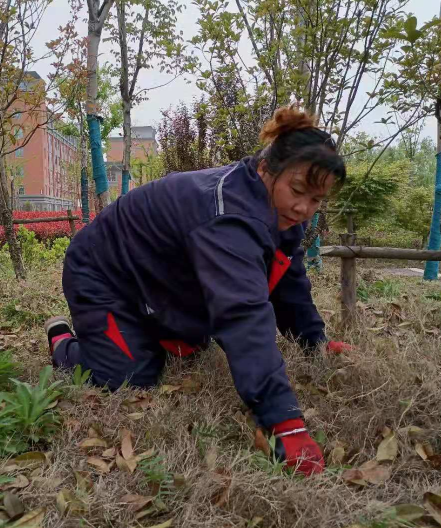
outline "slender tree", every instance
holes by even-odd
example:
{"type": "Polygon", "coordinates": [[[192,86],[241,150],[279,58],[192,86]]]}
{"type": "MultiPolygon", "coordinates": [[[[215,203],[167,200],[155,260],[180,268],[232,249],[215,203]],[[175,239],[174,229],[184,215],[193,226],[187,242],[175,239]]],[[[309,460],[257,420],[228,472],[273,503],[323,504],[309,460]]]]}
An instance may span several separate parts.
{"type": "Polygon", "coordinates": [[[117,0],[116,4],[117,18],[117,31],[109,23],[112,39],[119,44],[119,50],[115,54],[117,61],[117,71],[120,81],[120,89],[123,111],[123,138],[124,144],[121,194],[127,193],[129,188],[132,138],[131,131],[131,111],[134,106],[147,98],[149,91],[159,87],[152,86],[139,89],[138,82],[141,70],[156,67],[172,76],[166,84],[173,81],[177,76],[182,74],[188,62],[183,53],[182,38],[176,29],[176,12],[181,11],[181,6],[174,0],[144,0],[140,2],[131,0],[117,0]]]}
{"type": "Polygon", "coordinates": [[[110,203],[110,199],[109,186],[104,162],[102,144],[99,110],[98,105],[98,81],[97,77],[98,63],[98,54],[102,31],[112,5],[114,0],[103,0],[102,4],[99,0],[88,0],[88,29],[87,52],[87,76],[88,80],[87,89],[87,98],[86,109],[92,162],[93,178],[95,182],[95,191],[97,200],[98,212],[110,203]]]}

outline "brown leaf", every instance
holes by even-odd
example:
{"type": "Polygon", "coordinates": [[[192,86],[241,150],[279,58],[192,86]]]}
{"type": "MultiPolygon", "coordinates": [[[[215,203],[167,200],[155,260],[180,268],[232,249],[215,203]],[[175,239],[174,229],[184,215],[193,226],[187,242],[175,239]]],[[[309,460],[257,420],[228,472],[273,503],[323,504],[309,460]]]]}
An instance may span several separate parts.
{"type": "Polygon", "coordinates": [[[404,433],[408,435],[411,439],[422,437],[426,434],[427,434],[427,431],[417,426],[411,426],[413,425],[399,429],[399,433],[404,433]]]}
{"type": "Polygon", "coordinates": [[[271,454],[271,449],[268,441],[261,428],[256,428],[254,441],[254,445],[256,449],[262,451],[265,455],[269,457],[271,454]]]}
{"type": "Polygon", "coordinates": [[[430,514],[435,521],[441,526],[441,496],[437,494],[430,492],[426,492],[424,495],[424,503],[423,501],[424,506],[430,514]]]}
{"type": "Polygon", "coordinates": [[[309,419],[318,415],[320,413],[314,408],[309,408],[303,413],[304,415],[305,420],[309,420],[309,419]]]}
{"type": "Polygon", "coordinates": [[[329,464],[334,465],[341,465],[344,459],[345,455],[345,448],[341,445],[336,445],[331,452],[328,460],[329,464]]]}
{"type": "Polygon", "coordinates": [[[139,420],[143,418],[145,415],[145,413],[141,412],[132,412],[134,413],[130,413],[126,416],[130,419],[136,421],[134,420],[139,420]]]}
{"type": "Polygon", "coordinates": [[[81,492],[86,493],[90,493],[94,488],[94,484],[90,476],[90,472],[78,470],[73,470],[74,475],[76,479],[77,487],[81,492]]]}
{"type": "Polygon", "coordinates": [[[395,434],[391,431],[378,446],[376,459],[378,462],[389,461],[394,461],[398,453],[398,443],[395,434]]]}
{"type": "Polygon", "coordinates": [[[6,489],[11,489],[15,488],[19,489],[27,487],[30,483],[26,476],[22,475],[17,475],[13,482],[9,483],[3,487],[6,489]]]}
{"type": "Polygon", "coordinates": [[[399,504],[385,510],[389,513],[393,515],[393,517],[400,521],[406,521],[412,523],[417,520],[421,519],[426,513],[423,507],[417,505],[411,504],[399,504]]]}
{"type": "Polygon", "coordinates": [[[121,502],[128,503],[130,506],[130,511],[137,512],[141,510],[146,506],[150,504],[154,501],[155,497],[153,496],[145,496],[134,494],[127,494],[121,498],[121,502]]]}
{"type": "Polygon", "coordinates": [[[435,469],[440,470],[441,468],[441,455],[439,454],[437,455],[432,455],[428,457],[428,461],[429,461],[431,466],[435,469]]]}
{"type": "Polygon", "coordinates": [[[82,426],[81,422],[79,420],[75,419],[69,419],[65,421],[64,424],[67,428],[72,430],[72,432],[76,432],[80,430],[82,426]]]}
{"type": "Polygon", "coordinates": [[[17,521],[10,526],[10,528],[41,528],[45,515],[46,511],[46,507],[40,507],[26,514],[17,521]]]}
{"type": "Polygon", "coordinates": [[[64,480],[65,479],[59,478],[51,478],[39,476],[36,476],[31,478],[32,485],[36,488],[41,489],[45,489],[52,490],[56,488],[62,484],[64,480]]]}
{"type": "Polygon", "coordinates": [[[201,381],[194,378],[190,376],[182,380],[182,388],[184,393],[189,394],[194,394],[200,392],[202,385],[201,381]]]}
{"type": "Polygon", "coordinates": [[[344,481],[362,486],[366,486],[367,484],[366,480],[364,480],[364,476],[362,471],[359,469],[350,469],[343,471],[342,476],[342,477],[344,481]]]}
{"type": "Polygon", "coordinates": [[[181,386],[167,385],[161,385],[159,389],[159,394],[162,395],[166,394],[170,394],[174,392],[179,391],[181,388],[181,386]]]}
{"type": "Polygon", "coordinates": [[[151,394],[143,390],[139,395],[133,396],[123,401],[121,405],[129,410],[134,411],[141,409],[142,410],[146,410],[150,407],[152,402],[152,398],[151,394]]]}
{"type": "Polygon", "coordinates": [[[86,505],[75,495],[75,493],[65,488],[57,494],[56,503],[57,508],[61,515],[69,514],[74,515],[81,515],[87,511],[86,505]]]}
{"type": "Polygon", "coordinates": [[[214,470],[216,466],[217,458],[218,454],[217,449],[215,446],[211,446],[213,447],[210,447],[205,455],[204,460],[206,465],[209,470],[214,470]]]}
{"type": "Polygon", "coordinates": [[[21,501],[18,496],[11,492],[5,492],[3,498],[3,505],[4,509],[8,515],[10,520],[14,520],[21,516],[24,512],[24,507],[21,501]]]}
{"type": "Polygon", "coordinates": [[[176,488],[180,488],[185,487],[186,483],[186,480],[184,475],[180,474],[174,474],[173,478],[174,482],[174,485],[176,488]]]}
{"type": "Polygon", "coordinates": [[[108,473],[110,472],[110,468],[108,464],[102,459],[97,457],[90,457],[86,460],[88,464],[94,467],[98,470],[103,473],[108,473]]]}
{"type": "Polygon", "coordinates": [[[112,447],[104,451],[103,452],[101,455],[103,458],[115,458],[116,454],[116,448],[114,447],[112,447]]]}
{"type": "Polygon", "coordinates": [[[150,448],[149,450],[139,454],[134,457],[137,463],[144,459],[152,457],[154,454],[155,450],[154,448],[150,448]]]}
{"type": "Polygon", "coordinates": [[[415,449],[416,453],[420,456],[422,460],[426,460],[428,459],[428,455],[425,448],[426,447],[425,444],[418,442],[415,445],[415,449]]]}
{"type": "Polygon", "coordinates": [[[96,437],[91,437],[84,439],[78,446],[82,449],[86,449],[86,450],[91,448],[100,447],[107,448],[108,446],[107,442],[104,439],[96,437]]]}
{"type": "Polygon", "coordinates": [[[369,468],[361,469],[364,480],[372,484],[380,484],[384,482],[390,478],[391,473],[391,469],[387,466],[377,464],[377,466],[373,466],[369,468]]]}
{"type": "Polygon", "coordinates": [[[134,452],[132,444],[132,433],[127,429],[123,429],[121,432],[121,452],[124,459],[127,460],[133,458],[134,452]]]}
{"type": "Polygon", "coordinates": [[[116,458],[116,464],[119,469],[125,471],[129,473],[133,473],[136,469],[137,463],[136,459],[134,457],[130,459],[127,460],[122,457],[119,453],[117,453],[116,458]]]}
{"type": "Polygon", "coordinates": [[[15,464],[19,466],[28,468],[33,467],[37,467],[46,464],[47,460],[44,453],[38,452],[29,452],[17,456],[14,460],[15,464]]]}

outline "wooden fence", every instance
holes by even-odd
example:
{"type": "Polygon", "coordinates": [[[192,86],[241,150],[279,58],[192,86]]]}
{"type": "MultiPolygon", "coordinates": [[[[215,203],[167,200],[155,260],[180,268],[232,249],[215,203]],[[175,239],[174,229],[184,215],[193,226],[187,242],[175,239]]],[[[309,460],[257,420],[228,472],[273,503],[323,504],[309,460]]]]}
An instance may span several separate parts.
{"type": "Polygon", "coordinates": [[[76,233],[75,220],[79,220],[81,218],[78,216],[72,215],[72,212],[69,208],[67,211],[67,216],[53,217],[40,218],[18,219],[13,219],[13,224],[27,224],[40,223],[60,221],[68,221],[70,226],[71,234],[73,237],[76,233]]]}

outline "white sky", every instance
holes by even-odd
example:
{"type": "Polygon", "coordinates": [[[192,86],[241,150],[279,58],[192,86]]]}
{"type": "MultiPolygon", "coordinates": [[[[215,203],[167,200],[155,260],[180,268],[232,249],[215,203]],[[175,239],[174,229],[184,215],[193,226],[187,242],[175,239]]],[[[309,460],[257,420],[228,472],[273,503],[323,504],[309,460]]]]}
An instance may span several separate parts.
{"type": "MultiPolygon", "coordinates": [[[[179,78],[167,86],[151,91],[148,100],[137,107],[132,113],[132,120],[134,125],[149,125],[156,126],[161,119],[161,110],[182,101],[189,103],[200,94],[195,85],[195,79],[189,85],[183,78],[179,78]]],[[[46,42],[57,37],[57,28],[68,21],[69,9],[67,0],[54,0],[48,9],[43,19],[34,43],[37,52],[44,52],[46,42]]],[[[404,10],[417,16],[419,25],[439,14],[441,0],[411,0],[404,10]]],[[[180,0],[186,7],[183,13],[178,16],[179,29],[183,29],[185,41],[189,39],[198,31],[196,22],[199,15],[199,9],[192,4],[190,0],[180,0]]],[[[171,77],[154,70],[141,70],[138,85],[142,88],[160,85],[168,81],[171,77]]],[[[382,116],[377,114],[370,119],[368,118],[361,128],[367,132],[373,134],[378,133],[378,126],[372,123],[382,116]]],[[[109,52],[110,43],[102,43],[100,50],[100,62],[112,61],[112,56],[109,52]]],[[[436,137],[436,121],[434,117],[427,122],[423,135],[429,135],[434,138],[436,137]]],[[[44,78],[50,70],[50,63],[39,64],[38,72],[44,78]]],[[[80,33],[87,34],[87,24],[83,23],[78,27],[80,33]]],[[[362,91],[368,91],[369,87],[366,85],[362,91]]],[[[234,0],[229,0],[234,5],[234,0]]]]}

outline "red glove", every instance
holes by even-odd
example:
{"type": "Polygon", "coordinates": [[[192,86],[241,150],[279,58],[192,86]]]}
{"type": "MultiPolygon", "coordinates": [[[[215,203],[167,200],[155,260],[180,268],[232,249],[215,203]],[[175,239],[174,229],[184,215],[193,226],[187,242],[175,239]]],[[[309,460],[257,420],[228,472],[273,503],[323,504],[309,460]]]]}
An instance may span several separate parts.
{"type": "Polygon", "coordinates": [[[335,354],[340,354],[347,351],[351,351],[355,348],[344,342],[329,341],[327,345],[326,350],[335,354]]]}
{"type": "Polygon", "coordinates": [[[321,473],[324,469],[324,460],[320,449],[316,442],[311,438],[306,430],[303,420],[299,419],[290,419],[275,425],[271,429],[276,438],[276,443],[275,454],[281,460],[286,461],[288,466],[295,467],[297,471],[307,476],[316,473],[321,473]]]}

